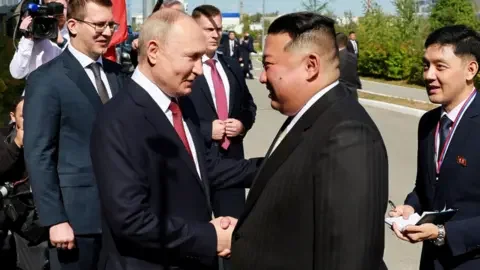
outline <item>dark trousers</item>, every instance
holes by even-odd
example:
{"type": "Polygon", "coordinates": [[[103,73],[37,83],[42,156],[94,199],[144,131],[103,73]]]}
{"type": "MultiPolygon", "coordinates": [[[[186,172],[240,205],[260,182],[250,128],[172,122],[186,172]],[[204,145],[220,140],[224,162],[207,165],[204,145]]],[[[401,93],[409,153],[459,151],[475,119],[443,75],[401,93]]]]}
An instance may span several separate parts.
{"type": "Polygon", "coordinates": [[[47,264],[48,258],[48,242],[46,241],[34,246],[29,243],[29,241],[23,238],[16,233],[14,233],[17,257],[17,265],[18,269],[25,270],[44,270],[47,264]]]}
{"type": "Polygon", "coordinates": [[[101,235],[92,235],[90,236],[75,236],[75,240],[76,247],[71,250],[64,250],[50,247],[50,270],[97,270],[101,247],[101,242],[102,240],[101,235]]]}

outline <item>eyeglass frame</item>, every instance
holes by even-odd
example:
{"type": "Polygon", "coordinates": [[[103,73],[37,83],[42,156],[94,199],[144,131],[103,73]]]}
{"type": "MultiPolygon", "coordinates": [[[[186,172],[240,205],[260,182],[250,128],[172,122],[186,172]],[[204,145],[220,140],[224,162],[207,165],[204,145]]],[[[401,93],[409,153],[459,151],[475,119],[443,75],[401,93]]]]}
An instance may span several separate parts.
{"type": "Polygon", "coordinates": [[[93,28],[96,33],[103,33],[108,26],[113,33],[117,31],[119,26],[119,24],[113,21],[106,22],[104,26],[100,26],[96,25],[99,23],[85,21],[77,18],[71,18],[75,20],[86,24],[93,28]],[[113,28],[108,24],[113,23],[113,28]],[[101,29],[101,31],[98,31],[97,28],[101,29]]]}

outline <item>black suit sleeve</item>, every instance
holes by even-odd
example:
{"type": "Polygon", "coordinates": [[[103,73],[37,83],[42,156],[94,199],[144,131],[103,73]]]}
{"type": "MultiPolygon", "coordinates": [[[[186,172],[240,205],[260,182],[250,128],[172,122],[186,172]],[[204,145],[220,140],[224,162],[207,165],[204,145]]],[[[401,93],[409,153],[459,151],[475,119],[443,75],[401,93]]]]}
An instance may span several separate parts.
{"type": "Polygon", "coordinates": [[[384,214],[386,209],[388,192],[388,162],[385,148],[379,133],[370,127],[360,123],[352,122],[346,122],[339,125],[331,132],[327,148],[321,150],[315,160],[316,160],[314,181],[315,219],[319,221],[315,233],[315,269],[353,270],[358,269],[379,269],[383,265],[384,235],[384,214]],[[330,245],[324,245],[327,241],[330,245]]]}
{"type": "MultiPolygon", "coordinates": [[[[177,258],[184,258],[191,256],[206,258],[212,258],[216,256],[217,246],[217,236],[213,225],[209,223],[190,223],[179,217],[172,217],[165,213],[153,213],[148,198],[152,192],[147,175],[147,161],[142,161],[140,149],[128,149],[129,138],[123,134],[125,129],[121,123],[109,120],[109,123],[97,122],[92,133],[90,148],[94,172],[98,187],[105,221],[109,226],[114,237],[132,249],[139,248],[145,250],[158,250],[167,249],[167,253],[177,258]]],[[[158,191],[150,196],[161,196],[163,191],[158,191]]]]}
{"type": "Polygon", "coordinates": [[[243,88],[244,96],[243,94],[242,109],[240,119],[238,119],[243,125],[245,129],[244,134],[245,135],[252,127],[255,121],[257,108],[256,104],[255,104],[252,96],[246,83],[242,72],[239,73],[243,79],[241,83],[241,87],[243,88]]]}
{"type": "Polygon", "coordinates": [[[27,81],[25,93],[24,114],[24,152],[25,160],[36,206],[38,210],[40,221],[43,226],[50,226],[69,221],[63,204],[59,182],[59,176],[57,171],[58,149],[58,141],[60,130],[61,109],[60,104],[60,98],[52,80],[48,79],[52,75],[46,74],[42,71],[38,70],[30,75],[27,81]]]}
{"type": "Polygon", "coordinates": [[[421,182],[424,181],[422,173],[420,169],[421,167],[421,158],[420,151],[425,151],[421,146],[421,138],[424,131],[424,127],[426,123],[427,115],[423,115],[419,122],[418,135],[417,143],[418,141],[417,152],[417,173],[416,177],[415,186],[413,190],[407,196],[405,200],[404,204],[412,206],[417,213],[422,213],[423,211],[421,204],[418,190],[421,185],[421,182]]]}

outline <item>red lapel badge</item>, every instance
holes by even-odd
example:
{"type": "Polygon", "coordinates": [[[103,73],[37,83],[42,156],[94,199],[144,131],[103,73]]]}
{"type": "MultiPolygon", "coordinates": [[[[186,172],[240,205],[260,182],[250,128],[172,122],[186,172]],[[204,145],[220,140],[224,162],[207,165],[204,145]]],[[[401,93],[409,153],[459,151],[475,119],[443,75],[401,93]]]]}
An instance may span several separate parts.
{"type": "Polygon", "coordinates": [[[464,167],[468,166],[467,165],[467,161],[465,157],[461,156],[457,156],[457,163],[463,166],[464,167]]]}

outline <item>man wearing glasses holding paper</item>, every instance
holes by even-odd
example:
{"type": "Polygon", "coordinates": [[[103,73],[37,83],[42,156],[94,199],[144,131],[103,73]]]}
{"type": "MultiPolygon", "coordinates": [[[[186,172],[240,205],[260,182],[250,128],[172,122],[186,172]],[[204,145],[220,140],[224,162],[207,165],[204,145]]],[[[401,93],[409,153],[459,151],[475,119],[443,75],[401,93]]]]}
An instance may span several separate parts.
{"type": "Polygon", "coordinates": [[[421,258],[420,269],[480,269],[480,235],[478,231],[480,227],[480,156],[478,139],[480,135],[480,98],[474,86],[474,80],[479,70],[480,48],[480,35],[474,30],[462,25],[442,27],[430,34],[425,43],[424,68],[424,76],[430,101],[441,106],[428,112],[420,119],[418,135],[418,158],[417,177],[414,190],[406,197],[405,204],[395,207],[388,214],[393,217],[402,216],[407,220],[411,214],[450,209],[458,209],[457,213],[447,220],[419,225],[409,225],[400,230],[398,224],[393,223],[393,229],[398,238],[414,243],[423,242],[423,249],[421,258]]]}
{"type": "Polygon", "coordinates": [[[47,64],[42,66],[30,75],[27,82],[24,110],[24,126],[25,134],[24,143],[26,163],[30,176],[35,202],[37,206],[41,225],[49,227],[51,248],[50,253],[51,269],[97,269],[98,258],[101,245],[101,218],[97,187],[93,175],[89,149],[91,131],[95,116],[106,102],[122,88],[123,75],[120,75],[121,66],[100,57],[106,51],[117,25],[113,20],[111,0],[71,0],[68,7],[67,24],[70,35],[70,45],[62,54],[47,64]]]}

